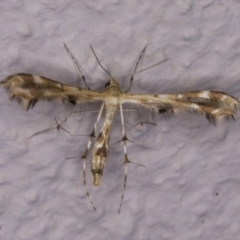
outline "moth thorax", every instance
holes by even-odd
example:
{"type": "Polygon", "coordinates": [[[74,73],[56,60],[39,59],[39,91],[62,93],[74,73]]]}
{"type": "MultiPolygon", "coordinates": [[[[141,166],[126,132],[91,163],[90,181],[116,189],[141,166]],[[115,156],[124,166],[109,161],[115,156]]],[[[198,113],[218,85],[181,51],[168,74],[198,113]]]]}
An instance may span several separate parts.
{"type": "Polygon", "coordinates": [[[104,167],[106,159],[107,158],[102,156],[96,155],[93,158],[93,159],[91,167],[92,174],[93,180],[93,185],[96,186],[100,186],[102,174],[103,174],[104,167]]]}

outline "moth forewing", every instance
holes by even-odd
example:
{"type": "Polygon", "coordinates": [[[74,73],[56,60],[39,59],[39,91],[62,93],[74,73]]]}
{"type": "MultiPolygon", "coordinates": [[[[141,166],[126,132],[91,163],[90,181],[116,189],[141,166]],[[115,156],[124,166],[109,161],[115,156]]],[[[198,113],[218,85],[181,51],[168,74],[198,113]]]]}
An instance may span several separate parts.
{"type": "Polygon", "coordinates": [[[79,104],[88,102],[99,101],[103,101],[107,98],[105,91],[95,91],[77,87],[65,84],[49,79],[45,77],[28,74],[22,73],[17,73],[19,74],[12,75],[8,77],[0,83],[9,91],[11,99],[15,98],[21,102],[25,110],[27,110],[35,105],[37,101],[44,100],[50,101],[51,100],[58,100],[62,102],[67,101],[73,104],[79,104]]]}
{"type": "Polygon", "coordinates": [[[240,107],[239,100],[231,96],[221,92],[209,91],[197,91],[191,92],[175,94],[150,94],[146,95],[142,94],[122,94],[123,101],[136,104],[141,104],[161,113],[162,112],[172,111],[173,113],[176,111],[182,111],[204,115],[208,119],[220,119],[225,117],[227,119],[234,119],[236,112],[240,107]]]}

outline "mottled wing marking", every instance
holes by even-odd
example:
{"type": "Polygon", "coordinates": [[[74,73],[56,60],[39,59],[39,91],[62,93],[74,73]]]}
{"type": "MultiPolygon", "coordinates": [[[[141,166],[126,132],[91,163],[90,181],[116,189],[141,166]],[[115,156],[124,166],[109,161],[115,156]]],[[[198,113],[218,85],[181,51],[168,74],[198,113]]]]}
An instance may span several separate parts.
{"type": "Polygon", "coordinates": [[[239,100],[233,97],[222,92],[210,91],[194,91],[190,92],[175,94],[161,94],[147,95],[133,94],[126,96],[127,102],[138,104],[141,102],[142,106],[149,108],[161,114],[165,113],[170,112],[174,113],[183,111],[203,115],[212,123],[216,124],[215,123],[217,119],[225,119],[229,120],[235,118],[236,112],[240,107],[240,103],[239,100]]]}
{"type": "Polygon", "coordinates": [[[18,73],[20,74],[11,75],[0,83],[5,86],[8,90],[10,94],[11,99],[15,98],[23,104],[23,108],[27,110],[35,105],[37,101],[44,100],[50,101],[51,100],[67,101],[73,104],[76,104],[101,100],[105,97],[99,92],[86,89],[82,89],[77,87],[65,84],[40,76],[22,73],[18,73]]]}
{"type": "Polygon", "coordinates": [[[179,109],[184,111],[196,113],[205,116],[209,122],[215,124],[217,119],[224,119],[228,120],[235,119],[236,112],[240,107],[239,100],[233,97],[222,92],[210,91],[197,91],[193,92],[189,92],[178,94],[176,96],[176,100],[179,104],[179,109]]]}

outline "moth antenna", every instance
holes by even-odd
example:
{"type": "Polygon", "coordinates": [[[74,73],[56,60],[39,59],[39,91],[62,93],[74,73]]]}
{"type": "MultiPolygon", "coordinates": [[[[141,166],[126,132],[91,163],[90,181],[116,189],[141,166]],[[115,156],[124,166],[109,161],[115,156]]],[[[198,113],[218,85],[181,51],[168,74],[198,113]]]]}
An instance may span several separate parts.
{"type": "Polygon", "coordinates": [[[84,153],[81,157],[83,161],[83,181],[86,194],[94,210],[96,211],[96,209],[90,196],[87,185],[86,180],[86,161],[88,154],[90,148],[92,143],[92,139],[95,138],[95,134],[97,126],[101,117],[104,108],[104,104],[102,104],[98,115],[93,128],[92,132],[90,133],[88,143],[86,149],[84,153]]]}
{"type": "Polygon", "coordinates": [[[90,47],[98,63],[103,70],[108,74],[110,78],[113,78],[109,72],[103,67],[98,58],[91,44],[90,43],[90,47]]]}
{"type": "Polygon", "coordinates": [[[85,86],[89,89],[90,89],[86,82],[85,76],[83,75],[78,62],[70,50],[64,42],[63,44],[65,49],[72,60],[73,60],[74,64],[78,70],[82,79],[83,79],[85,86]]]}
{"type": "Polygon", "coordinates": [[[125,93],[129,92],[131,88],[133,81],[134,77],[134,73],[135,74],[140,61],[144,54],[147,48],[148,44],[148,42],[141,52],[136,64],[134,70],[133,74],[131,75],[129,88],[127,90],[125,93]]]}
{"type": "Polygon", "coordinates": [[[126,186],[127,180],[127,165],[130,161],[128,160],[127,151],[126,141],[128,140],[125,133],[125,129],[124,122],[123,113],[122,104],[120,104],[120,111],[122,127],[122,137],[123,135],[122,139],[124,146],[124,164],[123,162],[124,166],[124,178],[123,191],[122,193],[119,207],[118,212],[119,214],[121,211],[121,209],[124,198],[126,186]]]}

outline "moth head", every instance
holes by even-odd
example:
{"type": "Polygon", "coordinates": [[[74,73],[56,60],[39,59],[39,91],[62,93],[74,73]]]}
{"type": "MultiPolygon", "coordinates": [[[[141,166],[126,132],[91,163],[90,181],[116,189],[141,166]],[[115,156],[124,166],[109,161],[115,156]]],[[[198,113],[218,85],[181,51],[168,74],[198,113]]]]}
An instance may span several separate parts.
{"type": "Polygon", "coordinates": [[[106,82],[105,86],[107,89],[112,88],[118,88],[119,86],[119,85],[116,79],[112,78],[111,78],[106,82]]]}

